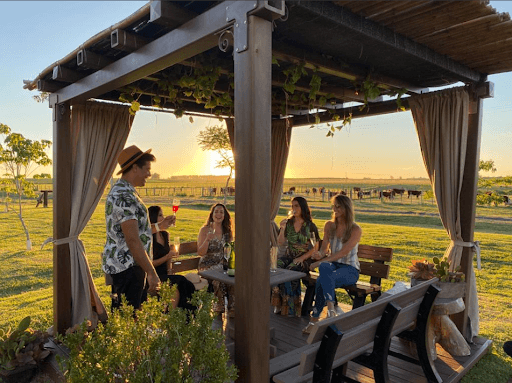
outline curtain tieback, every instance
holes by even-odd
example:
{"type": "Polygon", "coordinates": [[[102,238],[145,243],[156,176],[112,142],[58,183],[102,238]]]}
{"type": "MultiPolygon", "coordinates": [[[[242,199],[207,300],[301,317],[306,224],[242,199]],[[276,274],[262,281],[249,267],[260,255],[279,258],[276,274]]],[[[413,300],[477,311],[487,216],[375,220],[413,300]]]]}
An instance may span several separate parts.
{"type": "Polygon", "coordinates": [[[481,254],[480,243],[479,241],[471,242],[467,242],[456,240],[451,242],[455,245],[456,245],[464,247],[471,247],[476,254],[477,258],[477,269],[481,271],[481,254]]]}
{"type": "Polygon", "coordinates": [[[67,244],[72,242],[78,240],[78,235],[74,236],[73,236],[57,239],[52,241],[54,245],[58,245],[67,244]]]}

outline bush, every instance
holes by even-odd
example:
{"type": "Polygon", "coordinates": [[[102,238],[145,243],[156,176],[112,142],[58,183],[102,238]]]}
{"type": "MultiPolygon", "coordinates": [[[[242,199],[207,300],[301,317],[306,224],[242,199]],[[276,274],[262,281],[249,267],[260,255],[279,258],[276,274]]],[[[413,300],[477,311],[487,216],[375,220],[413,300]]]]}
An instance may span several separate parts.
{"type": "Polygon", "coordinates": [[[219,382],[234,381],[237,376],[236,366],[228,366],[229,355],[225,346],[225,337],[220,330],[212,330],[213,318],[212,307],[213,295],[202,291],[195,293],[191,303],[198,307],[194,315],[181,309],[169,309],[168,313],[163,312],[162,307],[168,307],[175,290],[163,285],[161,292],[161,301],[150,297],[137,314],[137,318],[133,319],[133,310],[126,304],[119,310],[115,310],[105,325],[99,324],[94,332],[87,332],[87,323],[83,323],[78,330],[65,336],[64,343],[70,350],[69,360],[60,361],[68,383],[79,382],[134,382],[219,382]]]}

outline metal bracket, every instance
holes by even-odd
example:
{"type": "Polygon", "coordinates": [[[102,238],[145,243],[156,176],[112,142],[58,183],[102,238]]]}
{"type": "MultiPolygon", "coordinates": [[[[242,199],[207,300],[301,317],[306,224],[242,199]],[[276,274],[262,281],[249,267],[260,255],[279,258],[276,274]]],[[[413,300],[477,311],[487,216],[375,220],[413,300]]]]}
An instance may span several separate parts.
{"type": "Polygon", "coordinates": [[[281,17],[285,14],[285,4],[284,0],[278,1],[270,1],[255,0],[251,1],[235,1],[226,6],[226,22],[230,22],[234,20],[233,30],[234,40],[234,49],[236,53],[240,53],[248,49],[248,15],[257,14],[258,16],[272,20],[281,17]]]}

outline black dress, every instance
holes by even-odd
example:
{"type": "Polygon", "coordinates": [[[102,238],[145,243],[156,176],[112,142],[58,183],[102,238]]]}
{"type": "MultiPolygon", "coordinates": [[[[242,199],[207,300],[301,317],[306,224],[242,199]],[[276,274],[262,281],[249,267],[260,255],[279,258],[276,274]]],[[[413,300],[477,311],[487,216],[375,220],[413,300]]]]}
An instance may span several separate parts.
{"type": "MultiPolygon", "coordinates": [[[[191,282],[183,276],[179,275],[167,275],[167,266],[165,261],[164,263],[156,267],[155,268],[161,282],[167,281],[171,285],[177,285],[177,289],[179,292],[180,297],[177,306],[185,309],[194,310],[197,308],[189,303],[192,295],[195,291],[195,287],[192,282],[191,282]]],[[[164,241],[164,245],[157,242],[156,234],[153,234],[153,259],[155,260],[164,257],[170,250],[169,237],[169,233],[165,231],[161,231],[164,241]]],[[[147,284],[145,291],[147,294],[147,284]]],[[[147,296],[145,293],[145,299],[147,296]]]]}

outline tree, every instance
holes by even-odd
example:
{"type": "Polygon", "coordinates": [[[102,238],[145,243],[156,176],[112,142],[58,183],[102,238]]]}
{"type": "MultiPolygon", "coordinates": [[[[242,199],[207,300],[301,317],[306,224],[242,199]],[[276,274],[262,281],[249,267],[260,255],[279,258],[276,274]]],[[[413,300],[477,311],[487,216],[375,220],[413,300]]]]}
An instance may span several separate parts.
{"type": "Polygon", "coordinates": [[[12,133],[10,127],[4,124],[0,123],[0,135],[5,135],[4,145],[0,144],[0,164],[4,165],[6,172],[5,176],[7,177],[2,184],[3,190],[16,194],[18,201],[18,211],[16,211],[25,232],[27,241],[27,250],[31,250],[31,245],[30,236],[22,215],[22,196],[33,197],[35,196],[33,183],[27,180],[28,176],[35,170],[34,165],[41,166],[50,165],[52,162],[44,151],[52,145],[50,140],[33,141],[25,138],[21,133],[12,133]]]}
{"type": "Polygon", "coordinates": [[[494,161],[493,160],[483,161],[485,160],[480,160],[479,163],[479,171],[483,171],[487,172],[492,171],[490,172],[494,173],[498,170],[495,167],[494,161]]]}
{"type": "Polygon", "coordinates": [[[159,173],[152,173],[151,178],[153,180],[159,180],[161,176],[160,175],[159,173]]]}
{"type": "Polygon", "coordinates": [[[217,152],[221,158],[216,164],[216,168],[229,168],[230,172],[227,178],[226,185],[224,189],[224,204],[226,204],[227,195],[229,182],[232,176],[235,166],[235,165],[228,133],[226,128],[215,125],[207,127],[199,133],[197,141],[200,147],[204,150],[208,150],[217,152]]]}

